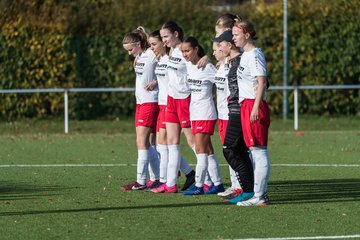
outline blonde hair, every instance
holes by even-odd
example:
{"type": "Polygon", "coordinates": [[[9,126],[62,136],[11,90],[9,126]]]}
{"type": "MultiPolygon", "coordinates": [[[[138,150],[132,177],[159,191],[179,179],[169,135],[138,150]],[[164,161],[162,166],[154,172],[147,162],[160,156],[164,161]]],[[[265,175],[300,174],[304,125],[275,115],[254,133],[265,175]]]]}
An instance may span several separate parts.
{"type": "Polygon", "coordinates": [[[228,13],[221,15],[217,20],[215,26],[226,29],[231,29],[235,22],[235,20],[236,16],[232,14],[228,13]]]}
{"type": "Polygon", "coordinates": [[[148,37],[149,35],[145,28],[141,26],[138,26],[133,32],[127,33],[124,37],[122,42],[124,45],[127,44],[135,44],[139,43],[142,49],[145,50],[150,47],[149,43],[148,42],[148,37]]]}
{"type": "Polygon", "coordinates": [[[252,40],[257,40],[256,31],[254,25],[249,21],[237,15],[235,19],[234,27],[236,27],[242,29],[244,33],[249,33],[250,36],[252,40]]]}

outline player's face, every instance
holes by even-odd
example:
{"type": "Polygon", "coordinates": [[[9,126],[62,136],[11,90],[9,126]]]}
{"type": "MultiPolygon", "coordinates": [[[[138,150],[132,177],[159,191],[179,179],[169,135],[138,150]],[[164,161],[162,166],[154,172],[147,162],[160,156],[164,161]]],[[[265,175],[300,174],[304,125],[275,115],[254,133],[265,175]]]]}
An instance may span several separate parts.
{"type": "Polygon", "coordinates": [[[236,47],[240,47],[242,48],[244,47],[246,43],[246,39],[244,31],[240,28],[235,26],[232,29],[233,38],[234,44],[235,42],[236,47]]]}
{"type": "Polygon", "coordinates": [[[213,54],[217,61],[221,61],[225,59],[225,55],[221,52],[219,47],[219,43],[215,42],[213,44],[213,54]]]}
{"type": "Polygon", "coordinates": [[[138,56],[141,52],[142,50],[140,44],[141,43],[130,43],[128,44],[123,44],[124,49],[128,52],[128,54],[134,57],[138,56]]]}
{"type": "Polygon", "coordinates": [[[151,47],[151,49],[154,53],[156,56],[160,56],[164,54],[166,50],[165,47],[164,43],[157,38],[155,37],[149,37],[149,40],[148,40],[151,47]]]}
{"type": "Polygon", "coordinates": [[[231,43],[224,41],[223,41],[219,43],[218,47],[220,52],[226,57],[230,55],[231,45],[231,43]]]}
{"type": "Polygon", "coordinates": [[[197,55],[197,48],[194,48],[188,43],[185,42],[181,44],[181,49],[183,56],[187,62],[188,61],[192,62],[196,59],[197,55]]]}
{"type": "Polygon", "coordinates": [[[177,38],[176,31],[175,33],[171,33],[168,29],[161,29],[160,32],[161,37],[164,44],[168,47],[175,47],[177,38]]]}

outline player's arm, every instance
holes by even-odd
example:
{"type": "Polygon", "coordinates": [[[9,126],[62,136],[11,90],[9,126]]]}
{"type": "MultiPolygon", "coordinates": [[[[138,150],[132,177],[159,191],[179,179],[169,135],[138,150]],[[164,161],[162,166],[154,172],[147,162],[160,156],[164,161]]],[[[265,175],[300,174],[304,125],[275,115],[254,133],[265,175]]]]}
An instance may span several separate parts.
{"type": "Polygon", "coordinates": [[[251,112],[250,118],[250,122],[253,123],[259,119],[259,106],[263,98],[265,90],[267,86],[267,83],[266,76],[257,76],[256,79],[258,83],[258,87],[257,89],[256,96],[252,111],[251,112]]]}
{"type": "Polygon", "coordinates": [[[153,90],[158,84],[158,82],[155,78],[155,80],[152,80],[148,82],[145,86],[145,90],[149,91],[153,90]]]}

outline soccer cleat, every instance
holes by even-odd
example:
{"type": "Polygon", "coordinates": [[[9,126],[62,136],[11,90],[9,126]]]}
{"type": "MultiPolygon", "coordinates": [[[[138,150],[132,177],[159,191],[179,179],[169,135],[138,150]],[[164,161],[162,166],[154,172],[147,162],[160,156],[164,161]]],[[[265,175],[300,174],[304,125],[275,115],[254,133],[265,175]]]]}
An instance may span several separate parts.
{"type": "Polygon", "coordinates": [[[162,183],[159,187],[151,189],[150,191],[154,193],[176,193],[178,192],[177,187],[176,185],[169,187],[164,183],[162,183]]]}
{"type": "Polygon", "coordinates": [[[204,192],[206,192],[214,186],[215,185],[210,185],[204,184],[203,188],[204,190],[204,192]]]}
{"type": "Polygon", "coordinates": [[[121,185],[121,189],[124,190],[142,190],[146,189],[146,185],[142,185],[137,182],[135,182],[130,184],[122,186],[121,185]]]}
{"type": "Polygon", "coordinates": [[[148,189],[155,181],[150,180],[146,180],[146,185],[148,189]]]}
{"type": "Polygon", "coordinates": [[[242,201],[245,201],[253,197],[254,196],[254,192],[242,192],[242,193],[238,195],[239,196],[233,198],[229,200],[229,203],[231,203],[235,204],[242,201]]]}
{"type": "Polygon", "coordinates": [[[177,193],[178,191],[176,183],[175,185],[174,185],[170,187],[166,186],[166,189],[164,193],[177,193]]]}
{"type": "Polygon", "coordinates": [[[230,187],[229,186],[226,190],[225,188],[225,191],[217,193],[218,196],[221,197],[226,196],[233,193],[234,189],[230,187]]]}
{"type": "Polygon", "coordinates": [[[238,202],[237,205],[238,206],[264,206],[270,204],[270,202],[269,198],[267,194],[262,195],[264,196],[257,197],[253,196],[253,197],[245,201],[238,202]]]}
{"type": "Polygon", "coordinates": [[[167,184],[163,183],[161,185],[156,188],[151,189],[150,191],[154,193],[164,193],[166,189],[166,185],[167,184]]]}
{"type": "Polygon", "coordinates": [[[148,192],[152,189],[157,188],[161,185],[164,183],[162,183],[158,180],[155,180],[154,182],[153,180],[151,186],[150,184],[148,185],[147,183],[147,187],[146,191],[148,192]]]}
{"type": "Polygon", "coordinates": [[[190,187],[187,191],[183,192],[183,195],[200,195],[204,194],[204,191],[203,187],[197,187],[194,185],[190,187]]]}
{"type": "Polygon", "coordinates": [[[214,185],[209,189],[206,191],[204,189],[204,194],[216,194],[222,192],[226,191],[225,190],[223,185],[221,182],[221,184],[216,186],[214,185]]]}
{"type": "Polygon", "coordinates": [[[186,175],[186,180],[181,190],[184,191],[188,189],[191,185],[195,183],[195,171],[192,170],[189,174],[186,175]]]}
{"type": "Polygon", "coordinates": [[[220,192],[217,194],[220,198],[221,197],[227,196],[231,194],[236,190],[234,188],[230,187],[228,187],[224,192],[220,192]]]}
{"type": "MultiPolygon", "coordinates": [[[[219,196],[224,200],[229,200],[238,196],[242,193],[242,189],[241,188],[238,188],[231,190],[231,192],[229,191],[226,195],[225,192],[227,191],[223,192],[224,193],[223,196],[219,196]]],[[[220,192],[218,195],[221,194],[220,192]]]]}

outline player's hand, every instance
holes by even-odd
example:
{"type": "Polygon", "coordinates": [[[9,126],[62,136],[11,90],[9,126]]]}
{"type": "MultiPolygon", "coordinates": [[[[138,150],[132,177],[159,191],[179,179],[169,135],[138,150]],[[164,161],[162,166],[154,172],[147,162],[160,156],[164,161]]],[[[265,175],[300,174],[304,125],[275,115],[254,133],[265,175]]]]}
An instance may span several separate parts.
{"type": "Polygon", "coordinates": [[[215,66],[216,69],[218,70],[219,69],[222,62],[220,61],[218,61],[215,66]]]}
{"type": "Polygon", "coordinates": [[[251,112],[250,118],[250,122],[253,123],[258,120],[259,120],[259,113],[258,108],[255,109],[254,107],[251,112]]]}
{"type": "Polygon", "coordinates": [[[146,84],[144,88],[146,89],[144,90],[150,91],[154,89],[157,85],[158,84],[157,80],[152,80],[154,81],[150,81],[150,82],[146,84]]]}
{"type": "Polygon", "coordinates": [[[198,61],[197,66],[199,68],[204,68],[210,61],[209,57],[206,55],[204,56],[198,61]]]}

